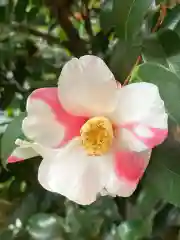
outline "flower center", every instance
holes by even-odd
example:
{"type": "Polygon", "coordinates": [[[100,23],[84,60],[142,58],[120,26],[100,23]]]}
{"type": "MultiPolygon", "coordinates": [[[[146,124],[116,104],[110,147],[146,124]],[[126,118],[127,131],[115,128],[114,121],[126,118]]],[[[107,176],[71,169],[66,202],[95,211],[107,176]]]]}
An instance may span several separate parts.
{"type": "Polygon", "coordinates": [[[98,156],[104,154],[108,152],[112,144],[113,140],[113,128],[112,124],[109,119],[108,119],[104,117],[94,117],[90,119],[82,126],[80,132],[82,140],[82,144],[88,153],[90,155],[94,155],[98,156]]]}

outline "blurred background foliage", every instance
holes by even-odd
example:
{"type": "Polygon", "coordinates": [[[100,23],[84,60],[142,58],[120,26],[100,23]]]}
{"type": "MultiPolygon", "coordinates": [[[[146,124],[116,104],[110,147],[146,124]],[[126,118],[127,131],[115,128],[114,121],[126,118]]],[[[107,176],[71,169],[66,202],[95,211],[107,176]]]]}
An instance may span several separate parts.
{"type": "Polygon", "coordinates": [[[180,116],[180,8],[179,1],[147,0],[10,0],[0,0],[0,137],[1,143],[0,154],[1,158],[0,173],[0,240],[34,240],[145,240],[180,240],[180,116]],[[144,81],[157,84],[164,99],[169,116],[169,136],[165,143],[153,150],[151,162],[136,192],[129,199],[119,198],[103,197],[90,206],[85,207],[79,206],[58,195],[46,191],[37,183],[37,171],[41,158],[29,159],[18,164],[7,165],[7,157],[15,149],[14,140],[21,135],[21,122],[24,116],[26,99],[35,88],[55,86],[62,67],[73,55],[78,57],[87,53],[97,55],[103,58],[121,83],[144,81]]]}

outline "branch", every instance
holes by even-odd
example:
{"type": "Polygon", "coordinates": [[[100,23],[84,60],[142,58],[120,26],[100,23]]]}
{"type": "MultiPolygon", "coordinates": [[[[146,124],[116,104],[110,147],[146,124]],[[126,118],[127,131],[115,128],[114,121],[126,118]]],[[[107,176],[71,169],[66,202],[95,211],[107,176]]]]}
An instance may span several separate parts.
{"type": "Polygon", "coordinates": [[[45,0],[47,5],[50,9],[51,11],[57,19],[62,28],[66,33],[69,39],[69,49],[75,56],[79,56],[83,55],[87,53],[86,46],[86,42],[80,38],[79,34],[75,27],[73,25],[70,19],[70,6],[71,2],[70,1],[46,0],[45,0]]]}
{"type": "Polygon", "coordinates": [[[45,33],[33,28],[34,27],[29,26],[26,24],[14,22],[12,22],[11,25],[14,29],[21,32],[25,32],[35,36],[38,37],[39,37],[45,40],[50,44],[56,44],[61,45],[67,48],[68,48],[68,42],[60,41],[61,40],[57,37],[55,37],[47,33],[45,33]]]}

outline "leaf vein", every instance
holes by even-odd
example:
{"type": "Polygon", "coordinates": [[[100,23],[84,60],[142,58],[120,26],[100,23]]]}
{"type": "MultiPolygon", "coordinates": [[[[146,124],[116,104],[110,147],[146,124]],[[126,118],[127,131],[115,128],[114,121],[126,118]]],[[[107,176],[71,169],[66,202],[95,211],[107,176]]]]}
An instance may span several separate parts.
{"type": "Polygon", "coordinates": [[[127,40],[127,32],[128,24],[130,17],[131,12],[136,1],[137,0],[133,0],[132,4],[129,9],[127,16],[127,20],[125,26],[125,40],[127,40]]]}

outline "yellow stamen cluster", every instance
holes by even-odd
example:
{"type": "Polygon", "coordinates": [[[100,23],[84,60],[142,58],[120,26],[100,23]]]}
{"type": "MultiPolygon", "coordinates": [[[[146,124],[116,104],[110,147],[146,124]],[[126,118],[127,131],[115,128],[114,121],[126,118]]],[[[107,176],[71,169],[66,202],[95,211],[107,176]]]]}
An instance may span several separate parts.
{"type": "Polygon", "coordinates": [[[93,155],[98,156],[104,154],[108,152],[112,144],[113,140],[113,129],[112,124],[109,119],[108,119],[104,117],[94,117],[90,119],[82,126],[80,132],[82,140],[82,144],[86,150],[89,155],[93,155]]]}

